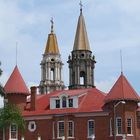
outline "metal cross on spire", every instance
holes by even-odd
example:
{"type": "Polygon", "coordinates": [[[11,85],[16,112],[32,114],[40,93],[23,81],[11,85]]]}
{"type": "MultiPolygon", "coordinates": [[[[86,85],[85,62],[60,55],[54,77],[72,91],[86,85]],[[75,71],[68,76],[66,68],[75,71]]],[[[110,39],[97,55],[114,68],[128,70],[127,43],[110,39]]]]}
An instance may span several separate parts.
{"type": "Polygon", "coordinates": [[[80,4],[79,2],[80,7],[80,11],[82,14],[82,9],[83,5],[81,0],[80,0],[80,4]]]}
{"type": "Polygon", "coordinates": [[[54,22],[52,17],[50,21],[51,23],[51,32],[52,34],[54,29],[53,28],[54,22]]]}

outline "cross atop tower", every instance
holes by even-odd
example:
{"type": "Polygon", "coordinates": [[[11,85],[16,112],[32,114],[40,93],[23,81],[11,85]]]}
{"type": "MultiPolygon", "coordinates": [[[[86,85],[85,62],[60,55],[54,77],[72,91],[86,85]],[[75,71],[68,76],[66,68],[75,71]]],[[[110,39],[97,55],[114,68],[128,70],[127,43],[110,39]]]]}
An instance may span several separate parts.
{"type": "Polygon", "coordinates": [[[54,29],[53,28],[54,22],[52,17],[50,21],[51,23],[51,32],[52,34],[54,29]]]}
{"type": "Polygon", "coordinates": [[[80,0],[80,4],[79,2],[80,7],[80,11],[82,14],[82,9],[83,5],[81,0],[80,0]]]}

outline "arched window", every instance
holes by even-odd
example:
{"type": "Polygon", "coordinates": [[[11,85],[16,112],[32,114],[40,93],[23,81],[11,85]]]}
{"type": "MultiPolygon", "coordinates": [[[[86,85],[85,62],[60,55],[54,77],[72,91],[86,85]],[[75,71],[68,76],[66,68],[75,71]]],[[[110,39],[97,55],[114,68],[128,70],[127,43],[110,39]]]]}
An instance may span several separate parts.
{"type": "Polygon", "coordinates": [[[85,73],[86,72],[82,71],[80,73],[80,85],[85,85],[85,73]]]}
{"type": "Polygon", "coordinates": [[[54,81],[52,80],[54,80],[54,70],[55,69],[51,68],[50,75],[50,80],[54,81]]]}
{"type": "Polygon", "coordinates": [[[67,99],[64,95],[62,98],[62,106],[63,108],[67,107],[67,99]]]}

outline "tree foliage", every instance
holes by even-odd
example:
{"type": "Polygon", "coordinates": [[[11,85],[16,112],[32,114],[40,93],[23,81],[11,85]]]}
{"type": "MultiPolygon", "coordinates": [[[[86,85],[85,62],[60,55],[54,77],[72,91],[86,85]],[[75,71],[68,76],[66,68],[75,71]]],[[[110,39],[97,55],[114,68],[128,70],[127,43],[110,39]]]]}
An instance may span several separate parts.
{"type": "MultiPolygon", "coordinates": [[[[2,85],[1,84],[0,82],[0,96],[4,97],[5,93],[4,95],[4,89],[2,85]]],[[[2,75],[2,71],[0,67],[0,77],[2,75]]],[[[0,64],[1,66],[1,61],[0,64]]]]}
{"type": "Polygon", "coordinates": [[[24,132],[25,128],[25,122],[22,116],[21,112],[17,106],[16,105],[6,104],[5,105],[1,110],[0,108],[0,129],[7,128],[12,124],[16,124],[21,131],[24,132]]]}
{"type": "MultiPolygon", "coordinates": [[[[1,67],[0,70],[0,77],[2,73],[1,67]]],[[[1,61],[0,64],[1,66],[1,61]]]]}

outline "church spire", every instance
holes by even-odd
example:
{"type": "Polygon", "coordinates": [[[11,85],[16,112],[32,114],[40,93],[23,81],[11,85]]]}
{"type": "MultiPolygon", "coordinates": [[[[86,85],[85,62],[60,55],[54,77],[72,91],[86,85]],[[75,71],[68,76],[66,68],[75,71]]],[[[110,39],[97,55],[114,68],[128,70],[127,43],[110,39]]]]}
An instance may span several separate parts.
{"type": "Polygon", "coordinates": [[[43,54],[59,54],[59,50],[56,36],[54,33],[54,22],[52,17],[50,21],[51,23],[51,32],[48,36],[47,45],[46,43],[45,53],[43,54]]]}
{"type": "Polygon", "coordinates": [[[40,93],[43,94],[49,93],[56,90],[60,90],[64,89],[64,84],[62,80],[62,68],[63,64],[61,58],[61,54],[60,56],[58,45],[56,36],[54,32],[54,22],[52,17],[50,21],[51,23],[51,32],[48,36],[48,38],[44,54],[43,53],[43,58],[41,62],[41,74],[40,89],[40,93]]]}
{"type": "Polygon", "coordinates": [[[87,33],[86,28],[84,17],[82,13],[82,8],[83,6],[81,0],[80,3],[80,15],[78,21],[76,33],[75,38],[73,49],[74,50],[89,50],[90,52],[89,40],[88,42],[88,37],[87,33]]]}
{"type": "Polygon", "coordinates": [[[87,33],[84,19],[82,11],[82,2],[80,2],[80,15],[78,21],[77,29],[74,43],[73,50],[70,55],[67,62],[68,62],[69,66],[69,78],[70,76],[69,83],[69,89],[87,88],[95,87],[94,82],[94,71],[95,63],[96,63],[94,55],[92,55],[92,51],[90,49],[87,33]]]}

